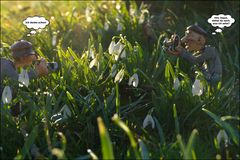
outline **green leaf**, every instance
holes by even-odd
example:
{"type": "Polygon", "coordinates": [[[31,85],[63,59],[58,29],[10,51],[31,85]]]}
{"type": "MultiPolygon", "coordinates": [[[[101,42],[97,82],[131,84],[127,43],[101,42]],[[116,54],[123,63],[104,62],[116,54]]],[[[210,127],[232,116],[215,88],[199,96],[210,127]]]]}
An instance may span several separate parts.
{"type": "Polygon", "coordinates": [[[240,139],[239,135],[235,129],[234,131],[234,128],[228,123],[224,121],[219,117],[213,113],[208,110],[204,108],[202,110],[210,116],[216,123],[227,131],[233,140],[233,142],[237,145],[239,145],[239,137],[240,139]]]}
{"type": "Polygon", "coordinates": [[[149,153],[147,148],[143,141],[140,139],[138,139],[139,145],[140,146],[139,149],[141,153],[142,159],[149,159],[149,153]]]}
{"type": "Polygon", "coordinates": [[[177,113],[176,109],[176,105],[174,103],[173,108],[173,115],[175,122],[175,128],[176,134],[179,134],[180,133],[179,124],[177,113]]]}
{"type": "Polygon", "coordinates": [[[136,159],[140,159],[140,155],[137,149],[137,144],[130,129],[128,127],[118,116],[119,115],[115,114],[112,119],[115,123],[116,124],[122,129],[123,129],[126,134],[128,135],[132,148],[133,148],[136,159]]]}
{"type": "Polygon", "coordinates": [[[111,140],[107,130],[105,127],[105,126],[101,117],[98,117],[97,119],[99,131],[101,142],[102,151],[103,159],[114,159],[113,149],[111,140]]]}
{"type": "Polygon", "coordinates": [[[165,137],[161,126],[159,122],[156,117],[153,117],[158,131],[160,139],[160,143],[161,145],[165,145],[166,144],[165,139],[165,137]]]}

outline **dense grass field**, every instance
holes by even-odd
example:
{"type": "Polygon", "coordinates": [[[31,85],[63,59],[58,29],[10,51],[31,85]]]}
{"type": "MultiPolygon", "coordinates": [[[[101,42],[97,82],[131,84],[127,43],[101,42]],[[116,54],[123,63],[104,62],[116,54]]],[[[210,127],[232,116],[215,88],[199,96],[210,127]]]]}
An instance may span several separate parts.
{"type": "Polygon", "coordinates": [[[56,61],[59,65],[59,70],[41,78],[31,80],[28,87],[20,87],[5,79],[1,85],[14,87],[15,96],[9,104],[1,105],[1,132],[0,147],[1,159],[103,159],[230,159],[240,159],[239,150],[239,136],[240,131],[239,116],[239,1],[216,2],[212,1],[206,2],[155,1],[143,3],[139,1],[45,1],[41,2],[35,1],[1,1],[1,57],[11,58],[9,47],[17,40],[24,39],[33,43],[36,53],[50,61],[56,61]],[[193,76],[192,65],[180,58],[164,53],[161,47],[164,39],[174,33],[184,36],[185,27],[195,23],[199,24],[209,32],[208,44],[216,47],[219,52],[223,65],[223,78],[215,90],[211,88],[198,71],[198,76],[204,88],[203,94],[199,96],[192,94],[193,76]],[[222,14],[231,15],[235,20],[234,24],[215,35],[210,34],[215,30],[206,20],[214,14],[222,14]],[[51,23],[42,29],[36,30],[36,34],[31,34],[32,29],[27,28],[23,23],[26,17],[41,16],[46,18],[51,23]],[[23,110],[18,117],[11,116],[10,109],[16,102],[21,102],[23,110]],[[112,41],[121,43],[122,51],[115,51],[109,47],[112,41]],[[180,81],[178,86],[173,85],[176,78],[180,81]]]}

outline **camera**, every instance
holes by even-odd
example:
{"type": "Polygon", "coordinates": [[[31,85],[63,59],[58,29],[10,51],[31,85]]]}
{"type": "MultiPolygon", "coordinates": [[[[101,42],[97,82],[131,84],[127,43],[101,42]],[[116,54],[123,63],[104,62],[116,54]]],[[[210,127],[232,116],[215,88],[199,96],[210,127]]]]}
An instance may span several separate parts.
{"type": "Polygon", "coordinates": [[[49,70],[53,72],[53,71],[57,71],[58,69],[58,63],[56,62],[47,62],[47,66],[49,70]]]}
{"type": "MultiPolygon", "coordinates": [[[[56,62],[47,62],[47,67],[50,72],[53,72],[58,70],[59,68],[58,63],[56,62]]],[[[39,64],[41,61],[42,60],[39,60],[35,61],[35,64],[39,64]]]]}
{"type": "Polygon", "coordinates": [[[180,42],[180,38],[177,34],[173,34],[170,39],[166,38],[165,39],[163,42],[163,46],[162,47],[164,51],[176,51],[176,47],[178,46],[180,42]]]}

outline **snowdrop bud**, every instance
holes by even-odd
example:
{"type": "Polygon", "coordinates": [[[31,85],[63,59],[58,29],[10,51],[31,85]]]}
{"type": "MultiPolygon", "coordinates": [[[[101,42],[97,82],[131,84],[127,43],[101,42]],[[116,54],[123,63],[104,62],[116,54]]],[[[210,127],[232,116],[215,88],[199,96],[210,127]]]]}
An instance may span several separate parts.
{"type": "Polygon", "coordinates": [[[90,48],[89,53],[89,58],[90,56],[93,60],[95,58],[94,51],[92,48],[90,48]]]}
{"type": "Polygon", "coordinates": [[[108,49],[110,55],[111,54],[112,54],[114,50],[114,46],[116,45],[114,41],[111,41],[111,42],[108,49]]]}
{"type": "Polygon", "coordinates": [[[29,85],[29,77],[27,71],[23,69],[21,73],[20,72],[18,80],[21,84],[18,85],[21,87],[23,87],[24,84],[27,88],[29,85]]]}
{"type": "Polygon", "coordinates": [[[52,40],[52,46],[56,46],[57,39],[57,35],[53,35],[52,40]]]}
{"type": "Polygon", "coordinates": [[[124,49],[121,54],[120,57],[121,58],[126,58],[126,53],[125,49],[124,49]]]}
{"type": "Polygon", "coordinates": [[[92,68],[93,66],[97,66],[98,64],[98,62],[97,57],[95,58],[90,62],[89,67],[92,68]]]}
{"type": "Polygon", "coordinates": [[[2,93],[2,100],[4,104],[9,103],[11,102],[12,98],[12,92],[10,87],[9,86],[5,86],[5,87],[2,93]]]}
{"type": "Polygon", "coordinates": [[[124,69],[121,69],[117,74],[115,77],[114,83],[119,82],[119,84],[122,80],[124,76],[124,69]]]}
{"type": "Polygon", "coordinates": [[[226,146],[229,141],[229,139],[226,132],[224,132],[226,131],[222,129],[218,132],[217,137],[217,141],[220,147],[221,140],[222,142],[223,140],[226,146]]]}
{"type": "Polygon", "coordinates": [[[59,111],[63,113],[63,117],[66,118],[71,117],[71,111],[67,105],[65,104],[61,110],[62,111],[59,111]]]}
{"type": "Polygon", "coordinates": [[[179,88],[180,84],[180,82],[178,78],[175,78],[174,80],[174,84],[173,85],[175,90],[177,90],[179,88]]]}
{"type": "Polygon", "coordinates": [[[132,86],[137,87],[139,82],[138,73],[137,75],[136,73],[132,75],[129,80],[128,85],[134,85],[132,86]]]}
{"type": "Polygon", "coordinates": [[[199,96],[203,94],[203,86],[200,81],[201,80],[196,79],[193,85],[192,86],[192,92],[193,96],[198,95],[199,96]]]}
{"type": "Polygon", "coordinates": [[[143,122],[143,128],[147,127],[150,123],[152,125],[152,129],[155,128],[155,123],[151,115],[148,114],[145,118],[143,122]]]}

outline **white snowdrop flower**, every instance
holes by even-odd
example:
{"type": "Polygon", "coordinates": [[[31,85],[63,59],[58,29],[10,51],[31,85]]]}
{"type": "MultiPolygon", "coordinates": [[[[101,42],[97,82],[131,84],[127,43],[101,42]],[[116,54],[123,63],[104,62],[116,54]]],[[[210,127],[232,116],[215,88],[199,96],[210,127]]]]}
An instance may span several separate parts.
{"type": "Polygon", "coordinates": [[[64,118],[72,117],[71,116],[71,111],[67,105],[65,104],[61,110],[60,112],[62,113],[64,118]]]}
{"type": "Polygon", "coordinates": [[[117,30],[118,31],[122,31],[123,27],[121,23],[119,22],[118,21],[117,30]]]}
{"type": "Polygon", "coordinates": [[[110,55],[111,54],[112,54],[114,50],[114,46],[116,45],[114,41],[111,41],[111,42],[108,49],[110,55]]]}
{"type": "Polygon", "coordinates": [[[105,21],[104,26],[104,30],[107,31],[109,29],[109,25],[107,21],[105,21]]]}
{"type": "Polygon", "coordinates": [[[126,56],[126,52],[124,48],[124,44],[123,44],[119,41],[115,47],[115,52],[114,53],[116,54],[114,54],[116,62],[119,58],[120,57],[121,58],[125,58],[126,56]]]}
{"type": "Polygon", "coordinates": [[[223,140],[226,146],[227,144],[229,141],[229,139],[227,133],[226,134],[225,130],[222,129],[218,132],[217,137],[217,141],[220,147],[221,140],[222,142],[223,140]]]}
{"type": "Polygon", "coordinates": [[[175,78],[173,84],[175,90],[177,90],[179,88],[180,84],[180,82],[178,78],[175,78]]]}
{"type": "Polygon", "coordinates": [[[9,86],[5,86],[3,91],[2,94],[2,102],[5,104],[10,103],[12,99],[12,92],[10,87],[9,86]]]}
{"type": "Polygon", "coordinates": [[[115,77],[114,83],[115,81],[115,83],[118,82],[120,83],[122,80],[124,76],[124,69],[121,69],[117,74],[115,77]]]}
{"type": "Polygon", "coordinates": [[[27,88],[29,85],[29,77],[27,72],[24,68],[21,73],[19,75],[18,80],[21,84],[18,85],[21,87],[23,87],[24,84],[27,88]]]}
{"type": "Polygon", "coordinates": [[[91,16],[92,12],[91,14],[91,10],[88,6],[85,11],[85,14],[87,22],[91,22],[92,20],[91,16]]]}
{"type": "Polygon", "coordinates": [[[203,86],[200,81],[201,80],[196,79],[193,85],[192,86],[192,92],[193,96],[198,95],[199,96],[203,94],[203,86]]]}
{"type": "Polygon", "coordinates": [[[52,46],[56,46],[57,39],[57,35],[53,35],[52,40],[52,46]]]}
{"type": "Polygon", "coordinates": [[[111,69],[111,77],[114,77],[116,75],[117,71],[117,69],[116,64],[114,64],[111,69]]]}
{"type": "Polygon", "coordinates": [[[116,9],[119,10],[121,9],[121,4],[119,3],[116,4],[116,9]]]}
{"type": "Polygon", "coordinates": [[[116,44],[113,40],[110,44],[109,49],[109,54],[119,54],[120,52],[119,53],[120,49],[121,45],[122,45],[120,41],[119,40],[116,44]]]}
{"type": "Polygon", "coordinates": [[[99,64],[97,57],[93,59],[90,63],[89,67],[92,68],[94,66],[98,66],[98,62],[99,64]]]}
{"type": "Polygon", "coordinates": [[[126,53],[125,49],[124,49],[121,54],[120,57],[121,58],[126,58],[126,53]]]}
{"type": "Polygon", "coordinates": [[[147,127],[150,123],[151,125],[153,130],[154,127],[155,129],[155,123],[151,115],[148,114],[145,118],[143,122],[143,128],[147,127]]]}
{"type": "Polygon", "coordinates": [[[124,48],[124,44],[120,43],[120,45],[118,53],[119,53],[121,58],[125,58],[126,57],[126,53],[124,48]],[[124,49],[124,50],[123,51],[123,49],[124,49]]]}
{"type": "Polygon", "coordinates": [[[90,48],[89,53],[89,58],[90,56],[93,60],[95,58],[94,51],[92,48],[90,48]]]}
{"type": "Polygon", "coordinates": [[[134,85],[132,86],[137,87],[139,83],[138,73],[137,75],[136,73],[132,75],[129,80],[128,85],[134,85]]]}

